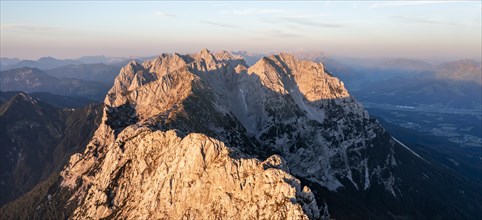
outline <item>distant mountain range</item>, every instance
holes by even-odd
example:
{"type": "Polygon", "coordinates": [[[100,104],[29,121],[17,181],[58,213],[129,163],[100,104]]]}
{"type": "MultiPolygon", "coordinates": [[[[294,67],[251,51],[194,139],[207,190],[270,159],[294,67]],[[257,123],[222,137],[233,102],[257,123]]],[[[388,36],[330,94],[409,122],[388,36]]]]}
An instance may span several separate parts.
{"type": "Polygon", "coordinates": [[[465,60],[461,60],[452,62],[443,63],[437,66],[437,70],[435,72],[437,77],[443,79],[472,82],[482,85],[482,78],[481,63],[473,60],[463,59],[465,60]]]}
{"type": "Polygon", "coordinates": [[[0,70],[4,71],[5,70],[14,69],[24,67],[37,68],[43,70],[47,70],[55,68],[62,67],[68,65],[93,64],[103,64],[118,68],[122,67],[132,60],[137,60],[141,61],[153,58],[152,56],[146,57],[117,57],[95,56],[85,56],[75,59],[59,59],[52,57],[42,57],[37,60],[21,60],[17,58],[0,57],[0,70]]]}
{"type": "MultiPolygon", "coordinates": [[[[33,92],[27,94],[39,101],[46,103],[58,108],[78,108],[86,106],[90,104],[97,104],[101,102],[90,99],[82,97],[67,96],[59,95],[47,92],[33,92]]],[[[19,91],[12,91],[4,92],[0,91],[0,102],[6,102],[12,97],[21,92],[19,91]]],[[[22,92],[25,93],[27,92],[22,92]]]]}
{"type": "MultiPolygon", "coordinates": [[[[101,122],[82,153],[73,154],[60,173],[53,175],[22,197],[0,208],[0,219],[18,218],[87,219],[117,219],[182,218],[217,219],[243,217],[247,218],[326,219],[426,219],[430,218],[473,219],[480,217],[480,188],[452,170],[433,162],[431,157],[422,156],[389,134],[346,89],[343,82],[332,75],[323,64],[297,58],[289,54],[266,55],[250,66],[239,56],[225,52],[213,53],[205,49],[195,54],[165,54],[144,62],[133,61],[122,68],[104,99],[101,122]]],[[[22,93],[11,98],[1,109],[10,114],[24,109],[36,120],[24,122],[25,117],[5,115],[6,137],[29,134],[44,113],[33,98],[22,93]],[[19,110],[13,110],[20,103],[19,110]]],[[[23,158],[9,146],[10,158],[23,158]]],[[[42,132],[48,132],[58,125],[46,125],[42,132]]],[[[50,134],[45,134],[45,140],[53,139],[50,134]]],[[[11,167],[18,163],[11,162],[4,167],[11,167]]]]}
{"type": "Polygon", "coordinates": [[[21,68],[8,70],[0,72],[0,89],[3,91],[14,91],[37,92],[47,92],[62,95],[84,97],[95,100],[102,100],[110,85],[95,81],[88,81],[70,78],[58,78],[50,75],[41,70],[36,68],[23,67],[21,68]]]}
{"type": "Polygon", "coordinates": [[[11,66],[16,64],[20,62],[21,62],[21,60],[17,58],[11,58],[1,57],[0,60],[0,70],[4,70],[4,67],[11,66]]]}
{"type": "Polygon", "coordinates": [[[108,65],[101,63],[97,63],[95,64],[75,64],[77,65],[72,64],[54,68],[52,69],[45,70],[46,74],[59,78],[68,78],[84,80],[89,81],[95,81],[102,82],[110,86],[113,84],[115,78],[120,70],[120,68],[108,65]]]}
{"type": "MultiPolygon", "coordinates": [[[[0,185],[0,205],[16,198],[61,169],[72,153],[81,152],[100,122],[101,105],[89,105],[74,109],[65,109],[57,107],[33,97],[23,92],[7,93],[0,92],[0,174],[1,178],[0,185]]],[[[61,96],[56,96],[55,104],[62,106],[71,106],[71,100],[67,98],[57,99],[61,96]],[[62,100],[69,102],[62,104],[62,100]]],[[[36,94],[40,96],[47,96],[44,94],[36,94]]]]}
{"type": "MultiPolygon", "coordinates": [[[[353,72],[357,72],[357,75],[353,75],[350,79],[355,80],[383,80],[395,77],[411,77],[415,79],[420,78],[433,78],[450,79],[476,82],[481,84],[482,77],[480,61],[465,59],[455,61],[445,62],[438,64],[433,64],[421,60],[401,58],[391,59],[379,59],[375,60],[357,59],[353,58],[335,59],[327,57],[322,57],[320,61],[332,60],[348,68],[353,72]]],[[[329,69],[343,76],[345,71],[336,72],[338,66],[334,66],[329,69]]]]}
{"type": "Polygon", "coordinates": [[[362,102],[379,103],[437,108],[450,109],[465,109],[482,110],[482,73],[480,63],[472,60],[462,60],[434,65],[419,60],[399,59],[393,59],[380,62],[365,64],[359,64],[352,61],[352,65],[336,61],[326,62],[328,68],[335,75],[347,82],[347,86],[354,95],[362,102]]]}
{"type": "Polygon", "coordinates": [[[480,148],[482,144],[482,134],[479,129],[482,124],[482,87],[480,82],[482,78],[480,62],[472,60],[463,60],[433,64],[419,60],[401,59],[379,60],[322,58],[329,71],[343,80],[351,93],[368,108],[368,112],[373,116],[382,121],[390,133],[412,146],[416,146],[416,150],[427,157],[431,157],[443,166],[450,167],[463,176],[478,184],[482,181],[481,174],[480,148]]]}
{"type": "MultiPolygon", "coordinates": [[[[422,60],[402,58],[382,59],[334,58],[326,57],[323,53],[315,52],[300,52],[295,53],[296,57],[325,63],[328,70],[345,81],[349,90],[363,102],[372,102],[415,106],[422,105],[428,105],[432,107],[447,108],[482,109],[480,98],[482,79],[480,62],[472,60],[461,60],[434,64],[422,60]],[[432,94],[443,94],[434,99],[432,94]]],[[[43,57],[36,61],[11,58],[1,58],[0,66],[3,70],[27,67],[40,69],[49,75],[58,78],[67,78],[85,81],[96,81],[111,86],[115,77],[119,71],[131,58],[96,56],[86,56],[74,60],[72,59],[63,60],[50,57],[43,57]]],[[[12,86],[0,87],[1,90],[34,91],[41,91],[59,93],[52,88],[38,87],[34,90],[28,86],[26,82],[18,82],[12,86]]],[[[236,51],[232,55],[241,57],[245,60],[248,66],[252,65],[264,55],[260,53],[252,53],[245,51],[236,51]]],[[[62,93],[61,94],[87,96],[83,93],[92,93],[88,91],[62,93]]],[[[154,57],[137,57],[138,62],[154,57]]],[[[64,80],[61,84],[68,85],[69,83],[64,80]]],[[[90,94],[88,98],[94,98],[90,94]]]]}
{"type": "Polygon", "coordinates": [[[382,103],[396,105],[401,105],[413,107],[427,107],[441,109],[455,109],[482,110],[482,89],[481,85],[475,82],[462,80],[425,78],[425,79],[412,80],[405,78],[393,78],[378,82],[367,82],[363,85],[367,87],[363,90],[358,90],[353,92],[357,98],[364,102],[375,103],[382,103]]]}
{"type": "MultiPolygon", "coordinates": [[[[328,57],[321,53],[313,52],[296,52],[295,56],[317,62],[323,62],[329,72],[343,80],[352,94],[362,102],[379,103],[449,109],[465,109],[482,110],[482,74],[480,61],[466,59],[435,64],[421,60],[404,58],[382,58],[378,59],[360,58],[340,58],[328,57]]],[[[255,54],[243,51],[233,53],[246,59],[249,64],[264,54],[255,54]]]]}
{"type": "Polygon", "coordinates": [[[43,57],[35,61],[33,60],[22,60],[18,62],[14,63],[10,62],[9,66],[7,61],[7,65],[3,64],[4,60],[3,61],[3,57],[1,61],[2,63],[2,70],[14,69],[24,67],[36,68],[41,69],[49,69],[58,67],[66,65],[78,64],[82,64],[82,62],[80,61],[69,59],[61,60],[51,57],[43,57]]]}
{"type": "Polygon", "coordinates": [[[85,64],[96,64],[100,63],[109,64],[115,64],[120,63],[131,60],[130,58],[122,57],[115,57],[97,56],[83,56],[79,58],[75,60],[77,60],[85,64]]]}

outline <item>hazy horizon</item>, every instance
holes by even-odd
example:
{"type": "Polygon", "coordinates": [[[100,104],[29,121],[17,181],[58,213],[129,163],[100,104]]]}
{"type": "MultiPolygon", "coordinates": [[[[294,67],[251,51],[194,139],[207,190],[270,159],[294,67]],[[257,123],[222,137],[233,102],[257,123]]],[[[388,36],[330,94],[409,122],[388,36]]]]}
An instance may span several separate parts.
{"type": "MultiPolygon", "coordinates": [[[[430,64],[436,65],[448,62],[451,62],[463,60],[472,60],[479,63],[482,63],[482,58],[478,57],[431,57],[393,56],[384,56],[386,57],[378,56],[371,57],[361,56],[332,56],[329,54],[323,54],[323,56],[328,58],[332,58],[338,61],[346,62],[350,63],[352,62],[369,61],[373,61],[377,62],[387,60],[407,59],[417,61],[421,61],[426,62],[430,64]]],[[[165,52],[161,51],[156,54],[145,55],[139,56],[131,55],[133,56],[108,56],[100,54],[96,55],[86,55],[75,57],[58,57],[47,55],[31,59],[27,59],[16,57],[11,57],[1,56],[0,58],[27,60],[37,61],[41,59],[50,57],[59,60],[80,60],[83,58],[92,57],[104,57],[108,59],[133,59],[141,59],[158,56],[164,53],[172,54],[178,52],[165,52]]],[[[262,56],[274,54],[285,53],[299,55],[303,58],[307,57],[306,55],[312,53],[317,53],[322,54],[324,51],[302,51],[300,54],[300,51],[272,51],[268,52],[261,52],[251,55],[256,56],[262,56]],[[302,53],[306,52],[306,54],[302,53]]],[[[230,53],[237,52],[246,52],[251,53],[250,51],[236,50],[231,51],[227,51],[230,53]]],[[[195,51],[184,53],[182,54],[193,54],[201,52],[200,51],[195,51]]],[[[209,50],[212,52],[219,52],[223,50],[209,50]]]]}
{"type": "Polygon", "coordinates": [[[481,1],[377,1],[357,2],[353,1],[335,2],[293,2],[279,1],[251,2],[217,2],[213,1],[193,2],[137,2],[121,1],[91,2],[1,1],[1,57],[5,57],[36,60],[41,57],[51,56],[60,59],[73,59],[85,56],[132,57],[152,56],[165,52],[193,53],[205,48],[215,51],[223,50],[234,51],[243,50],[256,53],[262,53],[302,51],[318,51],[330,56],[378,58],[385,57],[403,57],[421,59],[481,59],[481,1]]]}

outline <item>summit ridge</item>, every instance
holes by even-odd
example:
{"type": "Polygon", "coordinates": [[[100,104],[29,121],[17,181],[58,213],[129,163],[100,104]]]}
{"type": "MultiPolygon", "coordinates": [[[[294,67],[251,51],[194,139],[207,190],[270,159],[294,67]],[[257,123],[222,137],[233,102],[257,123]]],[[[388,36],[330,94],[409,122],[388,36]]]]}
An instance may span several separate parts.
{"type": "Polygon", "coordinates": [[[73,155],[53,186],[47,202],[39,204],[38,210],[59,217],[58,213],[52,212],[52,205],[59,204],[67,209],[66,217],[74,219],[97,218],[168,218],[207,219],[215,218],[272,219],[309,219],[350,218],[355,217],[381,219],[400,217],[419,218],[438,214],[422,208],[424,201],[414,200],[419,196],[426,198],[433,206],[447,212],[437,212],[459,217],[464,215],[453,210],[467,209],[470,215],[477,212],[477,205],[467,206],[460,199],[451,204],[429,198],[436,194],[447,193],[447,197],[468,197],[447,188],[444,174],[394,140],[376,120],[370,117],[361,104],[350,95],[340,80],[330,74],[322,63],[300,60],[289,54],[284,53],[263,57],[250,67],[244,60],[225,51],[214,53],[204,49],[196,54],[164,54],[142,63],[134,61],[123,67],[105,98],[102,122],[83,153],[73,155]],[[413,177],[425,173],[430,177],[421,181],[413,177]],[[428,189],[422,192],[412,189],[428,189]]]}

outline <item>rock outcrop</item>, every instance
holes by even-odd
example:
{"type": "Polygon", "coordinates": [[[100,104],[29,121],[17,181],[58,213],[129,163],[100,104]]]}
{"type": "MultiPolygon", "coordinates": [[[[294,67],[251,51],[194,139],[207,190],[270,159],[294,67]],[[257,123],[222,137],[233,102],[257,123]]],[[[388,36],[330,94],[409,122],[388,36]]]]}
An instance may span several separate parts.
{"type": "MultiPolygon", "coordinates": [[[[82,183],[90,188],[81,191],[76,195],[85,198],[73,214],[73,218],[82,219],[87,216],[96,219],[106,218],[137,219],[159,218],[188,219],[236,218],[242,216],[247,219],[302,219],[317,217],[319,212],[313,195],[307,186],[302,189],[300,182],[288,173],[284,160],[275,154],[262,162],[256,159],[236,159],[229,157],[230,149],[221,142],[201,134],[193,133],[181,138],[172,130],[166,132],[152,131],[146,128],[135,128],[129,127],[120,133],[116,142],[108,148],[104,161],[96,174],[91,177],[82,177],[82,183]]],[[[78,169],[64,170],[64,175],[68,175],[79,171],[78,169]]],[[[75,183],[64,182],[65,187],[75,188],[75,183]]],[[[73,163],[83,162],[72,160],[73,163]]]]}
{"type": "Polygon", "coordinates": [[[75,155],[62,173],[61,187],[68,188],[73,192],[71,199],[80,203],[72,214],[73,218],[103,218],[107,217],[124,218],[196,218],[204,219],[243,216],[248,219],[270,218],[287,219],[320,218],[320,212],[313,193],[289,172],[289,167],[278,154],[262,158],[253,153],[258,151],[246,133],[242,125],[230,111],[230,106],[223,104],[223,100],[230,97],[221,95],[221,91],[228,83],[237,84],[236,80],[245,69],[243,60],[237,59],[225,52],[214,55],[204,49],[201,53],[187,56],[162,54],[159,58],[140,64],[134,61],[123,68],[105,99],[106,107],[102,124],[84,153],[75,155]]]}
{"type": "Polygon", "coordinates": [[[133,61],[123,68],[106,97],[102,122],[83,153],[73,155],[56,182],[49,185],[49,194],[38,200],[36,213],[75,219],[125,218],[130,219],[232,219],[286,219],[371,218],[375,219],[398,218],[424,218],[430,216],[471,216],[477,212],[467,196],[454,191],[448,192],[446,196],[463,198],[451,205],[433,197],[448,191],[450,184],[434,187],[441,183],[447,183],[445,175],[427,161],[393,139],[344,88],[343,83],[326,71],[323,64],[299,60],[287,53],[264,57],[249,68],[240,57],[224,52],[214,54],[205,48],[200,53],[188,55],[164,54],[152,60],[141,63],[133,61]],[[429,173],[429,178],[421,182],[412,177],[429,173]],[[469,215],[460,214],[460,207],[467,208],[469,215]],[[427,202],[436,208],[427,209],[423,208],[427,202]],[[55,211],[61,206],[66,211],[60,214],[55,211]],[[426,200],[417,201],[420,195],[426,200]]]}

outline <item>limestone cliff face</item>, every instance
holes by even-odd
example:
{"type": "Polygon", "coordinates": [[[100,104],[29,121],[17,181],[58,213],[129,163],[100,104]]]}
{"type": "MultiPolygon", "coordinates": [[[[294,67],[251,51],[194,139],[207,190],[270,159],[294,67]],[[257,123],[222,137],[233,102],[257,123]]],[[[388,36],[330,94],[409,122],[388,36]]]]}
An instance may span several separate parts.
{"type": "Polygon", "coordinates": [[[263,85],[267,88],[279,93],[289,93],[296,88],[304,97],[307,101],[312,102],[317,100],[343,98],[350,97],[342,82],[338,79],[325,72],[323,64],[304,60],[299,60],[293,56],[288,54],[282,53],[282,54],[265,57],[248,69],[248,73],[255,74],[259,76],[263,85]]]}
{"type": "Polygon", "coordinates": [[[72,215],[73,219],[82,219],[89,217],[96,219],[108,217],[124,219],[144,219],[161,218],[180,219],[185,218],[192,219],[237,218],[242,217],[246,219],[304,219],[318,217],[319,212],[313,195],[307,187],[302,189],[299,180],[288,174],[286,165],[281,157],[274,155],[263,161],[255,159],[236,159],[229,156],[231,150],[221,142],[201,134],[193,133],[181,139],[174,131],[163,132],[130,127],[120,133],[115,143],[109,146],[103,162],[92,177],[83,179],[83,184],[88,184],[89,188],[79,194],[84,200],[72,215]]]}
{"type": "Polygon", "coordinates": [[[349,96],[341,81],[327,73],[322,64],[299,60],[288,54],[273,55],[262,59],[248,68],[243,60],[226,52],[213,54],[206,49],[192,55],[164,54],[155,59],[141,63],[133,61],[123,68],[106,97],[103,121],[84,153],[74,155],[61,174],[61,187],[71,190],[70,204],[77,204],[72,216],[76,219],[113,217],[120,218],[229,218],[239,216],[250,218],[330,218],[327,206],[322,199],[315,200],[315,196],[307,186],[302,186],[299,177],[334,191],[349,185],[357,190],[367,190],[372,183],[382,186],[396,197],[396,183],[391,172],[393,154],[392,143],[371,150],[382,156],[371,155],[370,150],[378,135],[383,136],[385,132],[376,121],[371,121],[361,105],[349,96]]]}
{"type": "Polygon", "coordinates": [[[464,186],[456,179],[446,180],[448,175],[391,137],[344,88],[343,83],[326,71],[323,64],[300,60],[288,54],[281,54],[264,57],[249,68],[241,58],[225,52],[213,53],[206,49],[194,55],[164,54],[152,60],[141,63],[131,62],[122,69],[113,86],[105,97],[102,122],[82,154],[74,154],[57,179],[52,179],[38,190],[46,194],[29,202],[35,206],[35,210],[25,216],[82,219],[114,218],[119,219],[328,219],[332,217],[339,219],[419,219],[450,216],[456,219],[475,216],[479,207],[470,196],[477,191],[461,187],[453,191],[452,186],[464,186]],[[448,202],[452,197],[456,199],[454,204],[448,202]],[[467,216],[460,210],[469,210],[467,216]],[[440,199],[440,195],[447,195],[445,199],[440,199]]]}
{"type": "Polygon", "coordinates": [[[291,168],[291,173],[297,176],[306,178],[332,190],[344,187],[344,182],[348,181],[350,185],[360,190],[369,189],[371,182],[382,183],[386,189],[394,192],[396,185],[387,179],[394,177],[387,171],[396,163],[385,163],[386,158],[378,158],[369,155],[368,151],[376,151],[380,152],[391,161],[393,157],[393,143],[388,143],[381,148],[373,149],[373,142],[388,135],[376,120],[371,119],[361,105],[349,95],[342,82],[325,71],[324,64],[300,60],[288,54],[280,54],[262,58],[246,70],[245,74],[240,74],[238,84],[232,87],[237,88],[240,106],[232,105],[231,110],[247,130],[249,134],[255,137],[261,145],[274,148],[284,157],[291,168]],[[379,170],[374,170],[369,167],[379,167],[379,170]]]}
{"type": "Polygon", "coordinates": [[[103,122],[83,154],[75,154],[61,174],[63,180],[61,186],[72,191],[70,203],[79,203],[71,217],[75,219],[115,217],[120,218],[174,218],[205,219],[242,217],[246,219],[272,218],[277,219],[295,219],[318,218],[323,216],[316,202],[314,194],[289,173],[289,167],[279,155],[264,157],[255,154],[259,151],[247,135],[243,126],[230,111],[230,105],[225,103],[220,91],[230,84],[236,85],[240,73],[246,70],[244,62],[226,53],[212,55],[207,49],[198,54],[190,55],[164,55],[141,64],[132,62],[122,69],[113,87],[106,96],[103,122]]]}

